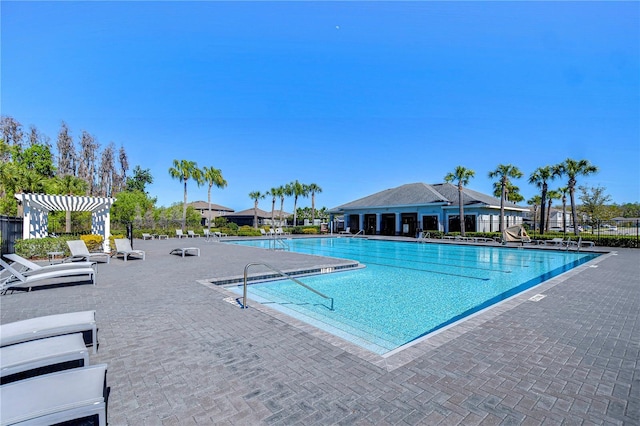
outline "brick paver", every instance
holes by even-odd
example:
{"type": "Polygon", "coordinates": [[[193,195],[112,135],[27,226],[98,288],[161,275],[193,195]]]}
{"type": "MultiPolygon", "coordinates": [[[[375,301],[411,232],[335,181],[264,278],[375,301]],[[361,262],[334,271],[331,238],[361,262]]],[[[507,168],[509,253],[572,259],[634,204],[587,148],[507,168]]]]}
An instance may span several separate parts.
{"type": "Polygon", "coordinates": [[[231,293],[205,282],[212,279],[241,275],[246,262],[264,261],[286,270],[342,262],[282,252],[273,252],[206,241],[202,238],[187,241],[189,246],[201,247],[201,257],[169,255],[171,248],[184,246],[184,240],[135,241],[135,247],[148,251],[146,261],[113,259],[110,265],[99,264],[98,286],[78,285],[11,294],[0,297],[1,323],[55,313],[96,309],[100,344],[98,355],[91,354],[91,363],[105,362],[109,364],[108,381],[112,389],[108,410],[110,425],[295,424],[466,424],[470,425],[547,424],[640,424],[640,399],[638,363],[640,355],[640,250],[622,250],[606,255],[399,352],[383,358],[259,305],[245,310],[225,300],[231,293]],[[527,299],[538,292],[547,296],[536,303],[527,299]]]}

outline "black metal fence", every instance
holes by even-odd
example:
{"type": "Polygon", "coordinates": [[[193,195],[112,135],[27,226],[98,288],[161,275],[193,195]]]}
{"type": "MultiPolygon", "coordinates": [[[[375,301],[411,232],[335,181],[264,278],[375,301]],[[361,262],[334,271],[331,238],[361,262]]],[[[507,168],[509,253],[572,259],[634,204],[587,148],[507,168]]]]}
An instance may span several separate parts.
{"type": "Polygon", "coordinates": [[[9,253],[14,253],[15,251],[14,245],[16,240],[22,238],[23,228],[23,219],[18,217],[12,217],[0,215],[0,231],[1,245],[0,249],[2,254],[9,253]]]}

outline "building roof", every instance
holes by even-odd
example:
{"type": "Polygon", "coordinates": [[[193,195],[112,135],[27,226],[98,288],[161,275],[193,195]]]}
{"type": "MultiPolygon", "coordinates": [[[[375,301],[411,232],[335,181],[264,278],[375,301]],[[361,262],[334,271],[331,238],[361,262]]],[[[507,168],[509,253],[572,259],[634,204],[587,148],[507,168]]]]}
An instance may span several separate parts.
{"type": "MultiPolygon", "coordinates": [[[[247,216],[254,217],[254,211],[257,209],[252,208],[241,211],[232,213],[233,214],[226,214],[225,217],[232,217],[247,216]]],[[[271,211],[268,212],[258,208],[257,211],[257,217],[264,219],[271,219],[271,211]]],[[[280,219],[280,210],[274,210],[274,218],[280,219]]],[[[291,215],[291,213],[283,212],[282,216],[285,218],[291,215]]]]}
{"type": "MultiPolygon", "coordinates": [[[[335,213],[343,210],[378,207],[420,206],[420,205],[435,204],[454,206],[458,206],[458,189],[456,185],[448,183],[433,184],[433,185],[422,183],[411,183],[379,192],[357,200],[342,205],[330,210],[335,213]]],[[[466,188],[463,188],[463,205],[467,206],[476,205],[482,205],[499,206],[501,199],[466,188]]],[[[523,209],[522,207],[510,202],[506,202],[504,207],[514,209],[523,209]]]]}
{"type": "MultiPolygon", "coordinates": [[[[205,201],[197,201],[189,203],[188,202],[187,206],[190,206],[197,210],[209,210],[209,203],[205,201]]],[[[219,211],[231,212],[235,211],[231,208],[212,203],[211,206],[211,210],[214,211],[219,211]]]]}

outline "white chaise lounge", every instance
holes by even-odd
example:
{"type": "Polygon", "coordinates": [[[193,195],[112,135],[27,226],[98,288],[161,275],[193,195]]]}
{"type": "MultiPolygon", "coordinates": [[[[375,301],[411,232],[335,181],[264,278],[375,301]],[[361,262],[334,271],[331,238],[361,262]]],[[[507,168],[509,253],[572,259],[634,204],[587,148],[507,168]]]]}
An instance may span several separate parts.
{"type": "Polygon", "coordinates": [[[100,252],[91,253],[83,240],[70,240],[66,242],[71,252],[71,256],[64,261],[72,261],[70,262],[83,261],[102,260],[109,264],[110,260],[110,256],[108,253],[100,252]]]}
{"type": "Polygon", "coordinates": [[[142,260],[145,260],[145,252],[141,250],[134,250],[131,245],[130,241],[127,239],[114,239],[116,247],[116,256],[123,255],[124,261],[126,262],[128,258],[132,255],[142,257],[142,260]]]}
{"type": "Polygon", "coordinates": [[[86,346],[93,346],[93,353],[96,353],[98,344],[97,335],[97,328],[95,318],[95,311],[91,310],[38,317],[0,325],[0,347],[8,346],[24,342],[56,336],[79,333],[82,333],[84,341],[86,346]]]}
{"type": "Polygon", "coordinates": [[[0,401],[1,425],[49,425],[92,417],[97,418],[97,424],[103,426],[107,424],[107,408],[109,389],[106,385],[107,364],[102,364],[67,370],[39,376],[0,386],[0,401]]]}
{"type": "Polygon", "coordinates": [[[89,355],[81,333],[72,334],[52,337],[25,342],[4,347],[0,347],[0,385],[41,375],[73,368],[83,367],[89,365],[89,355]]]}
{"type": "Polygon", "coordinates": [[[34,271],[24,273],[19,271],[14,267],[0,258],[0,265],[7,271],[9,275],[0,281],[0,293],[5,294],[9,291],[19,290],[26,291],[31,291],[33,287],[58,284],[68,282],[70,278],[75,278],[85,276],[95,285],[96,283],[96,274],[94,269],[90,267],[83,267],[34,271]]]}
{"type": "Polygon", "coordinates": [[[29,275],[33,273],[55,270],[74,269],[86,267],[94,267],[97,263],[90,261],[67,263],[59,263],[48,265],[39,265],[25,258],[14,253],[10,254],[4,254],[3,257],[19,265],[23,266],[26,270],[20,271],[24,275],[29,275]]]}

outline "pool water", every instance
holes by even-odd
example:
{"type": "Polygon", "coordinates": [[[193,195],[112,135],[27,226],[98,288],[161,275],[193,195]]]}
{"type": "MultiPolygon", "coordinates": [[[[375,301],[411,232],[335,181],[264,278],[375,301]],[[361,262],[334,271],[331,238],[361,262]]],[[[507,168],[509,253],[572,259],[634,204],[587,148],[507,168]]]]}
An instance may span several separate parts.
{"type": "MultiPolygon", "coordinates": [[[[594,258],[597,254],[576,252],[541,250],[526,250],[496,247],[466,246],[447,244],[425,244],[352,238],[287,239],[291,251],[316,255],[357,260],[367,267],[353,271],[303,277],[301,281],[322,293],[334,298],[334,310],[330,309],[332,303],[289,280],[252,284],[248,287],[249,299],[272,307],[379,354],[384,354],[573,268],[594,258]]],[[[270,242],[266,240],[253,240],[233,243],[268,248],[270,242]]],[[[241,286],[234,291],[242,292],[241,286]]]]}

